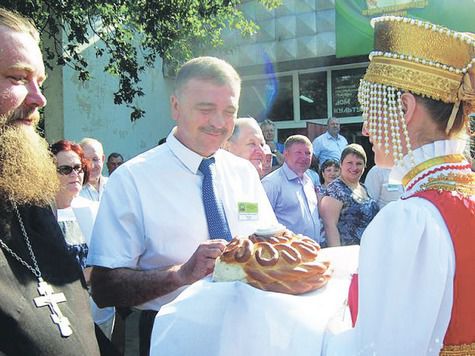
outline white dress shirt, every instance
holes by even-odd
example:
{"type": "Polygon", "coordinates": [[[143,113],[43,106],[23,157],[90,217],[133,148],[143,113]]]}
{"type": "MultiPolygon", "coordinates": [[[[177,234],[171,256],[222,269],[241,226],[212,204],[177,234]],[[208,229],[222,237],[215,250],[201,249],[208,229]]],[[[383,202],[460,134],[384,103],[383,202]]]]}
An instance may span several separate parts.
{"type": "MultiPolygon", "coordinates": [[[[82,233],[81,237],[88,246],[90,246],[91,233],[95,220],[99,203],[90,199],[86,199],[78,195],[73,200],[70,208],[58,210],[58,222],[65,218],[61,216],[67,212],[68,212],[68,219],[77,221],[78,224],[82,233]]],[[[111,338],[112,328],[112,322],[115,316],[115,307],[111,307],[99,308],[90,296],[91,310],[94,322],[100,327],[108,338],[111,338]],[[109,329],[104,329],[104,324],[106,323],[110,324],[109,329]]]]}
{"type": "Polygon", "coordinates": [[[99,179],[99,190],[96,190],[94,186],[88,183],[83,186],[81,190],[79,195],[84,198],[93,201],[100,201],[101,198],[108,180],[108,177],[101,176],[99,179]]]}
{"type": "MultiPolygon", "coordinates": [[[[171,132],[164,144],[150,150],[121,165],[109,179],[107,188],[102,198],[92,236],[88,260],[88,264],[112,268],[130,268],[144,270],[167,267],[183,263],[189,259],[200,243],[209,238],[201,191],[203,176],[198,168],[203,158],[180,143],[171,132]]],[[[232,235],[246,236],[253,233],[257,228],[277,224],[276,219],[259,179],[257,172],[250,162],[221,149],[216,152],[216,182],[218,193],[222,201],[232,235]],[[244,207],[249,206],[257,207],[257,214],[244,207]]],[[[182,289],[176,291],[150,301],[138,307],[142,309],[151,309],[158,310],[160,306],[174,299],[182,289]]]]}
{"type": "Polygon", "coordinates": [[[91,235],[94,224],[96,218],[99,205],[99,201],[90,200],[78,195],[73,200],[71,204],[71,208],[73,209],[74,213],[82,231],[86,243],[90,246],[91,235]]]}
{"type": "MultiPolygon", "coordinates": [[[[330,356],[351,355],[417,356],[422,355],[438,355],[450,320],[453,297],[453,282],[455,270],[455,256],[452,241],[445,223],[438,209],[430,202],[422,198],[415,197],[410,199],[391,202],[377,214],[364,233],[361,241],[359,273],[359,308],[356,328],[330,338],[326,354],[330,356]]],[[[413,151],[417,164],[434,157],[463,152],[464,142],[447,140],[425,145],[413,151]]],[[[437,168],[443,166],[450,168],[450,164],[431,167],[432,173],[422,172],[412,179],[407,186],[411,186],[412,182],[419,182],[403,194],[403,198],[409,197],[438,172],[437,168]]],[[[403,167],[394,167],[390,175],[390,181],[400,181],[411,167],[409,158],[405,157],[403,167]]]]}

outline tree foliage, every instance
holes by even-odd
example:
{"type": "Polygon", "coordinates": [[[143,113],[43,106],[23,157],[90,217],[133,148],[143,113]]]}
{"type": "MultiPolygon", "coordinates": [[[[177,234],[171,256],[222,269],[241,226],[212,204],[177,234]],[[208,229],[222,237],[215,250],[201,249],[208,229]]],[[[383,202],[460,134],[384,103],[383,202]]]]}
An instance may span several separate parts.
{"type": "MultiPolygon", "coordinates": [[[[119,86],[114,95],[114,103],[127,105],[131,110],[131,121],[136,120],[144,115],[144,111],[134,103],[134,99],[144,95],[141,85],[141,75],[147,67],[155,66],[157,56],[161,57],[172,69],[184,61],[198,54],[201,49],[222,45],[222,34],[225,29],[237,30],[244,36],[252,35],[257,29],[257,25],[245,17],[239,7],[241,0],[51,0],[0,0],[1,6],[15,10],[34,20],[42,35],[51,38],[52,46],[45,46],[46,60],[50,67],[55,64],[70,66],[77,71],[79,79],[86,80],[90,77],[88,62],[81,53],[80,48],[88,44],[93,35],[101,40],[93,45],[97,58],[107,55],[108,61],[104,70],[119,77],[119,86]]],[[[280,4],[282,0],[258,0],[269,9],[280,4]]]]}

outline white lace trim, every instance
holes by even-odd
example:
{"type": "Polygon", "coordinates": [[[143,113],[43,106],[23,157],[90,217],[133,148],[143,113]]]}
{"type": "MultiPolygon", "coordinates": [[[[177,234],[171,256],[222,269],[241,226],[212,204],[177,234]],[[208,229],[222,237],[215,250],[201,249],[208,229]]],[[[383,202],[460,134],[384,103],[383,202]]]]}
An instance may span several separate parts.
{"type": "MultiPolygon", "coordinates": [[[[435,157],[453,154],[463,154],[465,148],[466,142],[465,140],[440,140],[422,146],[412,151],[416,165],[435,157]]],[[[401,166],[394,166],[391,171],[389,178],[389,182],[392,184],[400,184],[403,178],[414,166],[408,154],[403,158],[401,166]]]]}

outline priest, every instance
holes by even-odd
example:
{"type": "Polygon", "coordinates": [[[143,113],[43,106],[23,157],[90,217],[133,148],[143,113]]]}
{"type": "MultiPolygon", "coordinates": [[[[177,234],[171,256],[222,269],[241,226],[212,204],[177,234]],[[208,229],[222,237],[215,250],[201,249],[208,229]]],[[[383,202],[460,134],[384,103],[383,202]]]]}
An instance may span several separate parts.
{"type": "Polygon", "coordinates": [[[55,166],[47,148],[47,143],[34,131],[39,119],[38,110],[47,103],[40,89],[45,79],[45,70],[39,45],[39,35],[35,27],[26,19],[16,13],[0,8],[0,254],[0,355],[100,355],[90,314],[86,288],[79,265],[67,252],[61,232],[49,203],[53,201],[58,185],[55,166]]]}

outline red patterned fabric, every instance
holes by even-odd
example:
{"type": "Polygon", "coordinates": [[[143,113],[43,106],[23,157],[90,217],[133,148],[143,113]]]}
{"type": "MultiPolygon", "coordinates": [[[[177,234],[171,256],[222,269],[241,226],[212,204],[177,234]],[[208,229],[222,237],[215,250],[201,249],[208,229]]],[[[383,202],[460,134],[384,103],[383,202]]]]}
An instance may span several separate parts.
{"type": "Polygon", "coordinates": [[[470,344],[475,342],[475,198],[472,196],[466,197],[456,192],[432,190],[415,193],[415,196],[428,200],[436,206],[441,214],[446,224],[452,239],[455,253],[456,263],[454,282],[454,295],[451,318],[444,340],[444,345],[455,345],[470,344]]]}
{"type": "MultiPolygon", "coordinates": [[[[452,239],[455,251],[456,263],[454,286],[454,299],[450,323],[444,339],[444,345],[455,345],[470,344],[475,342],[475,246],[475,197],[465,197],[460,194],[447,191],[428,190],[412,195],[428,200],[436,206],[444,219],[452,239]]],[[[358,274],[353,274],[348,293],[348,301],[353,327],[356,323],[358,311],[358,274]]]]}

